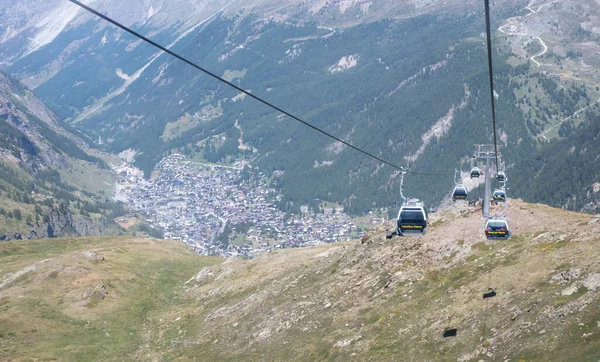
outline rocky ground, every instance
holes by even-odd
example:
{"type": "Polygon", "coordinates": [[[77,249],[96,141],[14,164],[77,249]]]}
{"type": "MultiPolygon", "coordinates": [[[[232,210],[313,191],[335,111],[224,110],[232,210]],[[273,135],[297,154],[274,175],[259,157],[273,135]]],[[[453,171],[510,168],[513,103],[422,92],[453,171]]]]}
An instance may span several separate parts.
{"type": "MultiPolygon", "coordinates": [[[[391,228],[391,222],[368,232],[366,240],[271,252],[251,261],[228,259],[221,262],[182,252],[182,246],[161,241],[129,241],[120,248],[118,238],[105,247],[86,248],[84,243],[74,250],[79,259],[61,261],[60,266],[79,265],[77,292],[60,304],[51,304],[54,311],[75,321],[84,320],[78,330],[81,335],[69,342],[78,346],[81,338],[92,346],[112,345],[91,357],[109,360],[135,359],[140,360],[344,360],[470,361],[567,360],[598,360],[600,353],[600,294],[600,265],[597,248],[600,217],[569,212],[510,199],[508,216],[514,237],[505,241],[485,242],[481,210],[458,202],[450,208],[431,215],[428,231],[423,237],[385,239],[386,228],[391,228]],[[127,341],[125,348],[107,336],[105,332],[127,341]],[[96,340],[87,335],[86,322],[98,335],[96,340]],[[128,324],[118,323],[103,312],[128,320],[128,324]],[[492,298],[482,298],[491,286],[497,294],[492,298]],[[456,336],[444,338],[444,332],[456,328],[456,336]],[[144,249],[144,256],[131,256],[144,249]]],[[[0,330],[8,330],[4,324],[20,294],[32,299],[37,292],[17,273],[32,265],[44,266],[44,275],[50,272],[48,254],[40,255],[38,262],[16,263],[20,259],[0,250],[0,262],[8,260],[11,276],[5,274],[0,290],[0,330]]],[[[34,357],[25,346],[25,341],[39,350],[40,342],[28,333],[16,331],[14,336],[0,336],[0,351],[8,349],[0,358],[34,357]]],[[[35,271],[27,270],[27,280],[40,280],[35,271]]],[[[63,341],[58,352],[73,347],[63,341]]]]}
{"type": "Polygon", "coordinates": [[[422,237],[385,239],[387,224],[370,232],[366,243],[345,243],[316,248],[279,251],[250,262],[233,261],[205,269],[186,283],[185,295],[195,307],[185,320],[163,324],[162,329],[179,328],[184,338],[200,344],[183,346],[177,353],[183,356],[198,350],[209,351],[214,358],[283,359],[313,360],[318,359],[351,360],[502,360],[544,356],[568,359],[586,351],[596,351],[598,294],[595,290],[600,284],[600,269],[595,244],[600,226],[600,219],[510,199],[509,219],[515,236],[507,241],[485,242],[480,209],[468,208],[462,203],[432,216],[427,234],[422,237]],[[444,330],[457,328],[457,337],[443,338],[444,330]],[[490,286],[497,292],[496,298],[482,299],[490,286]],[[581,346],[581,350],[563,350],[566,342],[581,346]]]}

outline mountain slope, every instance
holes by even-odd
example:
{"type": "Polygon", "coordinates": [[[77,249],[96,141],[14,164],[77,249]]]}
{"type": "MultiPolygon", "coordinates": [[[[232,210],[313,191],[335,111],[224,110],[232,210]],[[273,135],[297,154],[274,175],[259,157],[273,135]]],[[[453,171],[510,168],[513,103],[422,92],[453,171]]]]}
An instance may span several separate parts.
{"type": "Polygon", "coordinates": [[[24,164],[28,165],[33,170],[47,166],[65,166],[60,162],[66,157],[71,157],[106,167],[105,163],[97,157],[90,156],[79,147],[76,143],[74,135],[68,133],[48,108],[31,92],[15,81],[0,72],[0,115],[4,121],[2,125],[9,139],[4,139],[1,146],[7,150],[14,146],[18,146],[10,151],[19,155],[19,147],[25,155],[39,156],[39,161],[23,159],[24,164]],[[10,141],[18,141],[16,145],[10,141]]]}
{"type": "Polygon", "coordinates": [[[85,144],[74,134],[65,130],[50,110],[37,98],[16,81],[0,73],[0,173],[0,239],[49,237],[72,235],[101,235],[108,222],[105,217],[99,209],[110,209],[111,202],[99,202],[94,199],[104,193],[105,199],[111,191],[111,184],[107,187],[103,183],[111,180],[108,168],[104,161],[87,153],[85,144]]]}
{"type": "Polygon", "coordinates": [[[600,167],[600,116],[595,112],[588,115],[588,120],[570,129],[568,136],[559,141],[546,144],[527,162],[522,167],[523,172],[514,175],[514,186],[526,191],[530,199],[539,202],[543,200],[554,206],[594,213],[600,212],[600,175],[597,171],[600,167]]]}
{"type": "Polygon", "coordinates": [[[482,242],[480,210],[444,212],[432,218],[433,227],[424,238],[385,240],[382,228],[370,233],[367,245],[341,244],[318,249],[283,251],[250,263],[207,268],[189,283],[191,295],[202,312],[180,324],[182,329],[195,331],[194,322],[199,318],[205,322],[193,335],[200,345],[182,347],[178,355],[189,356],[198,351],[210,351],[209,358],[230,360],[256,358],[310,360],[320,359],[399,360],[500,360],[537,359],[572,360],[600,353],[596,330],[599,278],[595,242],[600,220],[583,215],[571,214],[546,207],[511,200],[510,216],[514,235],[511,240],[489,244],[482,242]],[[458,328],[458,337],[445,339],[441,336],[446,328],[458,328]],[[493,286],[499,295],[486,303],[481,297],[493,286]],[[539,219],[553,224],[539,225],[539,219]]]}
{"type": "Polygon", "coordinates": [[[384,225],[369,233],[366,243],[343,243],[278,251],[252,261],[208,259],[183,250],[183,246],[161,241],[121,239],[67,240],[45,243],[33,241],[0,244],[3,273],[11,273],[0,286],[0,300],[3,348],[0,356],[8,358],[101,358],[107,360],[137,359],[228,360],[435,360],[595,360],[600,353],[597,329],[600,279],[597,248],[600,218],[509,199],[513,239],[491,243],[484,242],[479,209],[467,209],[463,203],[432,215],[430,228],[424,237],[385,239],[384,225]],[[50,326],[41,321],[61,321],[53,335],[44,333],[50,326]],[[442,338],[445,328],[458,328],[456,338],[442,338]],[[42,280],[54,289],[54,293],[39,294],[42,280]],[[491,285],[498,295],[485,301],[481,298],[491,285]],[[16,323],[16,315],[29,315],[25,321],[16,323]],[[76,275],[77,283],[65,283],[76,275]]]}
{"type": "MultiPolygon", "coordinates": [[[[474,143],[491,143],[492,132],[484,38],[483,7],[481,2],[442,1],[376,2],[357,0],[271,1],[184,1],[168,5],[164,0],[121,2],[106,0],[90,4],[214,72],[343,139],[385,159],[414,170],[449,174],[445,177],[408,177],[405,193],[435,206],[452,190],[454,169],[468,170],[474,143]]],[[[81,131],[88,142],[114,154],[131,148],[136,152],[135,163],[148,177],[159,160],[172,151],[212,162],[227,162],[234,158],[251,159],[264,173],[280,172],[283,210],[297,213],[301,205],[314,205],[323,200],[338,202],[355,215],[377,207],[394,207],[400,180],[398,174],[289,120],[107,24],[62,1],[55,9],[70,16],[59,17],[48,8],[27,1],[28,6],[7,7],[0,16],[12,29],[4,39],[0,60],[9,72],[27,84],[64,120],[81,131]]],[[[499,96],[497,112],[503,154],[511,172],[524,175],[539,145],[548,139],[561,138],[599,109],[596,61],[598,30],[594,25],[599,4],[592,2],[505,1],[496,1],[493,10],[495,85],[499,96]]],[[[510,191],[517,197],[530,198],[523,181],[510,191]]],[[[556,204],[561,201],[549,196],[540,201],[556,204]]],[[[542,196],[544,189],[533,191],[542,196]]]]}
{"type": "Polygon", "coordinates": [[[137,239],[94,238],[74,239],[65,238],[52,240],[34,240],[19,242],[0,243],[0,254],[3,278],[0,282],[0,360],[20,359],[26,356],[34,358],[59,358],[65,360],[88,360],[92,359],[115,360],[132,359],[139,344],[151,343],[143,326],[157,309],[168,313],[164,306],[169,306],[178,294],[178,289],[171,288],[203,265],[215,264],[216,259],[198,257],[177,242],[137,239]]]}
{"type": "MultiPolygon", "coordinates": [[[[404,159],[418,151],[422,145],[421,138],[439,119],[457,112],[453,125],[467,125],[487,110],[486,98],[476,96],[467,100],[468,90],[481,88],[484,81],[483,43],[472,40],[483,28],[482,18],[472,13],[453,16],[422,11],[426,13],[414,19],[384,19],[339,29],[327,29],[313,22],[266,18],[260,12],[241,15],[221,14],[204,23],[173,45],[173,49],[221,75],[360,147],[404,165],[404,159]],[[477,102],[474,110],[458,107],[464,102],[477,102]]],[[[255,158],[261,168],[267,171],[284,171],[280,185],[284,191],[286,204],[294,211],[315,199],[343,201],[345,208],[354,213],[381,206],[389,206],[390,191],[398,188],[398,178],[389,180],[392,172],[322,137],[314,137],[309,130],[204,77],[193,69],[159,53],[146,45],[133,46],[135,40],[110,27],[99,33],[95,22],[88,22],[77,28],[66,28],[51,44],[12,64],[9,70],[23,79],[44,66],[69,44],[79,47],[67,56],[80,61],[65,62],[53,77],[36,87],[36,92],[62,116],[70,118],[89,138],[111,152],[132,148],[138,151],[135,164],[149,175],[156,162],[170,150],[190,146],[212,162],[242,156],[255,158]],[[243,140],[258,153],[240,150],[237,143],[243,131],[243,140]],[[211,143],[212,137],[223,137],[228,141],[221,145],[211,143]],[[316,188],[306,188],[306,179],[319,180],[316,188]],[[216,155],[208,152],[212,147],[219,147],[216,155]],[[381,185],[377,188],[366,188],[368,184],[381,185]],[[80,42],[82,34],[90,35],[80,42]]],[[[439,150],[426,145],[423,156],[410,163],[420,169],[432,158],[448,172],[454,169],[449,153],[440,161],[439,150]]],[[[440,187],[441,181],[428,180],[418,196],[432,203],[448,192],[440,187]]],[[[500,13],[513,14],[519,9],[512,4],[497,8],[500,13]]],[[[446,147],[455,139],[446,140],[444,132],[433,139],[446,147]]],[[[509,140],[515,143],[524,127],[511,120],[519,130],[509,140]]],[[[453,146],[453,153],[463,155],[471,149],[453,146]]],[[[476,125],[480,137],[489,133],[484,125],[476,125]]],[[[418,182],[408,181],[407,188],[414,191],[418,182]]],[[[157,36],[166,45],[171,40],[157,36]]],[[[461,136],[453,128],[450,135],[461,136]]]]}

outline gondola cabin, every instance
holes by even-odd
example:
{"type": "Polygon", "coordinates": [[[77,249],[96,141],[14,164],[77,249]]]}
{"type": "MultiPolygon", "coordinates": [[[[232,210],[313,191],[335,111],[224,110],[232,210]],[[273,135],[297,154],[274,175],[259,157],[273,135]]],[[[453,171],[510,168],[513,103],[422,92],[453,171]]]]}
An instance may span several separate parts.
{"type": "Polygon", "coordinates": [[[508,223],[506,219],[500,218],[491,218],[487,220],[485,227],[485,235],[488,240],[493,240],[497,239],[504,240],[508,239],[510,236],[510,232],[509,228],[508,223]]]}
{"type": "Polygon", "coordinates": [[[481,173],[478,167],[473,167],[471,171],[471,178],[479,178],[481,174],[481,173]]]}
{"type": "Polygon", "coordinates": [[[505,191],[501,190],[495,190],[492,196],[492,197],[495,202],[505,202],[506,200],[506,195],[505,191]]]}
{"type": "Polygon", "coordinates": [[[504,172],[498,172],[497,177],[497,181],[500,182],[505,182],[506,180],[506,176],[504,172]]]}
{"type": "Polygon", "coordinates": [[[401,236],[418,236],[424,234],[427,224],[427,213],[422,202],[416,199],[412,199],[403,204],[400,209],[398,215],[396,233],[401,236]]]}
{"type": "Polygon", "coordinates": [[[459,200],[464,200],[467,198],[468,192],[467,194],[467,190],[464,186],[460,185],[457,185],[454,189],[453,194],[452,196],[454,201],[459,200]]]}

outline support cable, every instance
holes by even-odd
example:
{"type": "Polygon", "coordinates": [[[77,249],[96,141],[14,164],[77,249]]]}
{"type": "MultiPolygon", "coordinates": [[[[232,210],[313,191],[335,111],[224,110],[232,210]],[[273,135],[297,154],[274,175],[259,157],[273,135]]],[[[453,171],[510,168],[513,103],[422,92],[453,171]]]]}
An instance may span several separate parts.
{"type": "Polygon", "coordinates": [[[491,32],[490,13],[489,0],[484,0],[485,4],[486,31],[488,59],[489,75],[490,86],[491,104],[492,115],[494,141],[495,157],[496,170],[498,173],[498,159],[497,136],[497,131],[495,113],[495,99],[494,94],[493,71],[492,57],[491,38],[491,32]]]}

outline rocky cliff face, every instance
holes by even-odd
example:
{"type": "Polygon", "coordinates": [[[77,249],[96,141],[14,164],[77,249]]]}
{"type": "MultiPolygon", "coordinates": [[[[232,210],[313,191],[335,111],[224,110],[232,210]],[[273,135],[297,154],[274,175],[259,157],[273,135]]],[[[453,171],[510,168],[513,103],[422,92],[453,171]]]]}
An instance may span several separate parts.
{"type": "Polygon", "coordinates": [[[95,236],[104,234],[102,230],[107,224],[103,216],[96,222],[85,213],[72,214],[72,212],[83,211],[58,205],[78,201],[77,205],[94,202],[88,189],[75,187],[77,180],[68,185],[61,177],[61,173],[79,166],[82,170],[76,173],[76,178],[89,178],[88,172],[95,175],[104,163],[99,159],[86,153],[83,141],[62,127],[57,118],[45,105],[19,82],[0,73],[0,206],[3,210],[0,220],[0,240],[27,239],[45,237],[74,236],[95,236]],[[8,212],[18,210],[18,217],[8,217],[8,212]]]}
{"type": "Polygon", "coordinates": [[[94,221],[89,218],[73,214],[56,209],[52,209],[44,220],[34,224],[30,229],[28,233],[9,233],[0,235],[0,241],[23,240],[29,239],[62,237],[83,236],[103,236],[103,229],[107,224],[106,218],[99,221],[94,221]]]}

